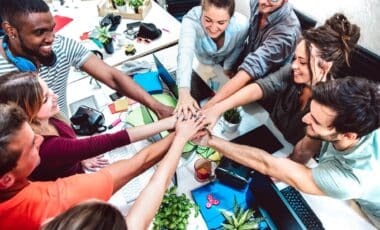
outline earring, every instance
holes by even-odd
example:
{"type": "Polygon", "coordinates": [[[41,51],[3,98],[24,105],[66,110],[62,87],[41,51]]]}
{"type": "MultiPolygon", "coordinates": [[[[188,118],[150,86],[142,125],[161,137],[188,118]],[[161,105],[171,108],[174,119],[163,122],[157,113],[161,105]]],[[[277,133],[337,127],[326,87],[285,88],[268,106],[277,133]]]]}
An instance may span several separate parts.
{"type": "Polygon", "coordinates": [[[15,36],[13,35],[9,37],[12,39],[15,39],[15,36]]]}

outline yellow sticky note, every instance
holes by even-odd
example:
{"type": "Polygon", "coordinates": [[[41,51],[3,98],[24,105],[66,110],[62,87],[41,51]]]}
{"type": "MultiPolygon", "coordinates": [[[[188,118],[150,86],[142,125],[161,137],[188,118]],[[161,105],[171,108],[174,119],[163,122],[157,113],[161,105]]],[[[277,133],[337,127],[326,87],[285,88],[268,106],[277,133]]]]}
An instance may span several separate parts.
{"type": "Polygon", "coordinates": [[[123,111],[128,109],[128,99],[126,98],[121,98],[123,99],[119,99],[114,102],[115,106],[115,112],[118,112],[123,111]]]}

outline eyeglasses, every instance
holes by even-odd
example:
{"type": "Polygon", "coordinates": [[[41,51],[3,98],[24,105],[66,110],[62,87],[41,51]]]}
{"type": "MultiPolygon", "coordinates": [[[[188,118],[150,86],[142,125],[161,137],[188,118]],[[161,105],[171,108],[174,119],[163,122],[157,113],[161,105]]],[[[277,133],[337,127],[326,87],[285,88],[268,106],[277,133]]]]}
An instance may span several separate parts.
{"type": "Polygon", "coordinates": [[[153,40],[150,39],[139,37],[137,37],[137,43],[141,43],[148,44],[153,40]]]}

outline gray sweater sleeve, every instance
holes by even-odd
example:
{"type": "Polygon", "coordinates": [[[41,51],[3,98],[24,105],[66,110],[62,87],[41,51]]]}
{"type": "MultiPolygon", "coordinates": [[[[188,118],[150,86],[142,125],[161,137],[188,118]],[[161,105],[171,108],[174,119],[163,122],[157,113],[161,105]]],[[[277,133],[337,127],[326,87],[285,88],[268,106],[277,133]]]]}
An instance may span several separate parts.
{"type": "Polygon", "coordinates": [[[268,75],[264,78],[259,79],[255,82],[259,85],[263,92],[263,99],[267,98],[269,96],[276,95],[286,89],[288,85],[292,83],[292,76],[293,78],[291,66],[292,65],[288,64],[280,68],[279,70],[268,75]]]}
{"type": "Polygon", "coordinates": [[[263,28],[259,29],[258,0],[251,0],[251,10],[250,29],[247,47],[248,52],[243,62],[238,69],[247,72],[255,80],[262,78],[275,69],[283,65],[293,53],[295,48],[297,39],[300,34],[300,25],[298,20],[289,3],[285,3],[282,7],[268,16],[266,24],[263,28]]]}

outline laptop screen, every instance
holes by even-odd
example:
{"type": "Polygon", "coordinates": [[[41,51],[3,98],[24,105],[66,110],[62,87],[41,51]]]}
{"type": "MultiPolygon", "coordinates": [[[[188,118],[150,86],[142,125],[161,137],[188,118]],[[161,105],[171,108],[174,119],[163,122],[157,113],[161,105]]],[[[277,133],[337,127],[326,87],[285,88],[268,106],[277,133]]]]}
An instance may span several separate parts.
{"type": "MultiPolygon", "coordinates": [[[[191,94],[194,99],[199,103],[203,100],[211,97],[215,95],[214,91],[208,86],[198,74],[194,71],[192,71],[191,82],[191,94]]],[[[153,53],[153,57],[158,71],[160,76],[169,89],[174,95],[177,99],[178,97],[178,88],[176,84],[176,82],[173,77],[169,72],[154,54],[153,53]]]]}
{"type": "Polygon", "coordinates": [[[283,146],[270,130],[264,125],[261,125],[253,130],[234,139],[231,142],[239,144],[247,145],[258,148],[262,149],[272,154],[279,150],[283,148],[283,146]]]}
{"type": "Polygon", "coordinates": [[[294,230],[303,229],[307,229],[303,223],[275,185],[269,177],[260,173],[256,171],[253,173],[251,182],[250,189],[256,199],[258,208],[260,212],[266,220],[271,230],[272,229],[290,229],[294,230]]]}

